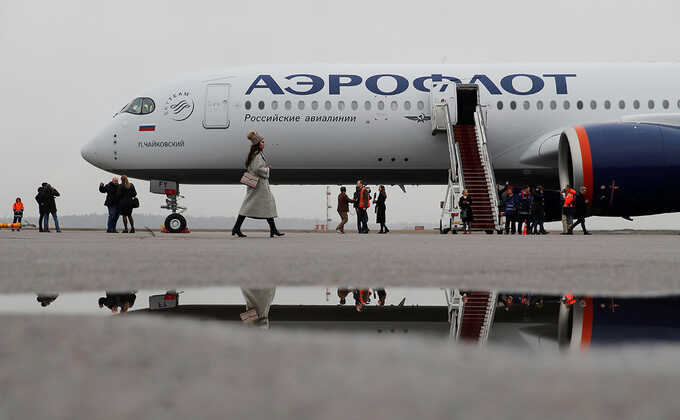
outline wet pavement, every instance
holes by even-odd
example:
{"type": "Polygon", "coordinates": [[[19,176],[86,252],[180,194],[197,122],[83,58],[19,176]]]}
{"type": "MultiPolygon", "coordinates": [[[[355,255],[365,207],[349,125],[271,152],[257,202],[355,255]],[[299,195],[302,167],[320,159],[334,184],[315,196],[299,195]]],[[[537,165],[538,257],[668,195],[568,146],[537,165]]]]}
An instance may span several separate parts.
{"type": "Polygon", "coordinates": [[[227,233],[193,233],[185,235],[151,234],[140,230],[136,235],[77,232],[42,234],[34,231],[0,232],[0,293],[16,293],[40,290],[78,291],[112,289],[227,286],[262,287],[276,285],[281,286],[366,284],[387,286],[492,288],[550,293],[572,292],[604,295],[615,294],[662,294],[680,290],[680,259],[677,254],[680,235],[624,235],[620,234],[564,237],[559,235],[529,236],[402,234],[377,235],[292,233],[283,238],[271,239],[263,232],[254,232],[244,239],[233,238],[227,233]]]}

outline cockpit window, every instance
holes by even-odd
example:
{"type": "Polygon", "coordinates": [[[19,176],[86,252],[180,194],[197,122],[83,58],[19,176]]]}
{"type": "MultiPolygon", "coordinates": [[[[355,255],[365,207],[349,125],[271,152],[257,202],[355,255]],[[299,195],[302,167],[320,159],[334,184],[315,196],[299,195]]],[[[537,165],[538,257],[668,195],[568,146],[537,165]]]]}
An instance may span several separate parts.
{"type": "Polygon", "coordinates": [[[144,115],[152,113],[155,109],[155,105],[154,101],[150,98],[144,98],[140,97],[135,99],[131,102],[125,107],[123,109],[120,113],[128,113],[138,115],[144,115]]]}
{"type": "Polygon", "coordinates": [[[141,113],[144,114],[148,114],[153,112],[155,108],[155,106],[154,101],[150,98],[143,98],[142,106],[142,110],[141,113]]]}

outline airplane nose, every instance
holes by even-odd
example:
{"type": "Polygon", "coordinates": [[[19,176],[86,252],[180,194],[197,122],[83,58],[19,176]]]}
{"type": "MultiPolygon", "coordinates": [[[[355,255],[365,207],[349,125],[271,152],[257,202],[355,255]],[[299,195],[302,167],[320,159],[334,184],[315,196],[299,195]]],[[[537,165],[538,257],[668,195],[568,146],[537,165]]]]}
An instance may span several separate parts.
{"type": "Polygon", "coordinates": [[[95,145],[94,147],[95,140],[93,139],[83,146],[81,150],[81,154],[82,158],[91,164],[96,166],[96,156],[95,145]]]}

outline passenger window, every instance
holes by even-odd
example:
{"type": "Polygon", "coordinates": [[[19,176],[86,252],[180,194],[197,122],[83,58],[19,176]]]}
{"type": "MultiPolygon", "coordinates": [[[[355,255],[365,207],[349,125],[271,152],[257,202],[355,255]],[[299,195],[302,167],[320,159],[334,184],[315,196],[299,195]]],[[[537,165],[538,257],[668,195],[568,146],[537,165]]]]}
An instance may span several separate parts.
{"type": "Polygon", "coordinates": [[[272,101],[271,106],[272,109],[275,110],[278,108],[278,102],[276,101],[272,101]]]}
{"type": "Polygon", "coordinates": [[[640,104],[639,100],[634,100],[633,105],[634,109],[638,109],[640,108],[640,104]]]}
{"type": "Polygon", "coordinates": [[[577,109],[582,110],[584,106],[583,102],[584,101],[580,100],[578,101],[577,102],[577,109]]]}
{"type": "Polygon", "coordinates": [[[259,101],[258,106],[259,109],[262,110],[264,109],[265,105],[264,101],[259,101]]]}
{"type": "Polygon", "coordinates": [[[155,108],[155,104],[153,100],[150,98],[143,98],[141,113],[142,114],[149,114],[153,112],[155,108]]]}
{"type": "Polygon", "coordinates": [[[245,108],[246,110],[250,110],[251,108],[251,103],[250,101],[246,101],[245,104],[245,108]]]}
{"type": "Polygon", "coordinates": [[[626,105],[624,100],[620,100],[619,103],[619,108],[622,110],[624,110],[626,106],[626,105]]]}
{"type": "Polygon", "coordinates": [[[365,105],[365,110],[371,110],[371,102],[369,101],[365,101],[364,107],[365,105]]]}
{"type": "Polygon", "coordinates": [[[565,110],[569,110],[570,108],[570,102],[567,100],[566,99],[563,103],[563,107],[565,110]]]}
{"type": "Polygon", "coordinates": [[[503,103],[502,101],[498,101],[497,104],[497,108],[498,110],[502,110],[503,108],[503,103]]]}
{"type": "Polygon", "coordinates": [[[316,100],[311,102],[311,106],[312,110],[317,110],[319,106],[318,100],[317,102],[316,100]]]}
{"type": "MultiPolygon", "coordinates": [[[[417,108],[422,111],[423,110],[425,106],[423,101],[418,101],[417,104],[417,108]]],[[[680,104],[680,101],[679,102],[680,104]]]]}
{"type": "Polygon", "coordinates": [[[550,106],[551,110],[556,110],[557,108],[557,102],[554,100],[553,99],[550,103],[550,106]]]}
{"type": "Polygon", "coordinates": [[[384,110],[385,105],[383,101],[378,101],[377,106],[379,110],[384,110]]]}
{"type": "Polygon", "coordinates": [[[351,105],[352,110],[357,110],[358,108],[358,103],[357,101],[353,101],[352,100],[351,105]]]}
{"type": "Polygon", "coordinates": [[[604,105],[605,109],[609,110],[611,107],[611,101],[607,100],[605,100],[604,105]]]}
{"type": "Polygon", "coordinates": [[[287,110],[291,110],[292,108],[292,102],[289,100],[288,99],[285,103],[285,109],[287,110]]]}
{"type": "Polygon", "coordinates": [[[410,101],[405,101],[404,104],[404,109],[408,111],[409,110],[411,109],[411,105],[410,101]]]}
{"type": "Polygon", "coordinates": [[[298,109],[300,110],[304,110],[305,108],[305,102],[301,100],[298,103],[298,109]]]}
{"type": "Polygon", "coordinates": [[[595,100],[591,100],[590,103],[590,107],[593,111],[594,110],[597,108],[597,102],[595,100]]]}
{"type": "Polygon", "coordinates": [[[653,100],[649,100],[648,103],[648,107],[650,110],[655,108],[655,102],[653,100]]]}
{"type": "Polygon", "coordinates": [[[524,110],[529,110],[530,108],[530,102],[528,101],[524,101],[523,106],[524,110]]]}
{"type": "Polygon", "coordinates": [[[390,106],[392,111],[397,111],[398,109],[398,103],[396,101],[392,101],[390,106]]]}
{"type": "Polygon", "coordinates": [[[339,111],[343,111],[345,109],[345,105],[344,101],[339,101],[338,104],[338,109],[339,111]]]}
{"type": "Polygon", "coordinates": [[[511,101],[510,103],[510,107],[513,111],[514,110],[517,108],[517,105],[515,101],[511,101]]]}
{"type": "Polygon", "coordinates": [[[326,110],[331,110],[332,106],[332,105],[331,101],[325,101],[325,102],[324,106],[326,110]]]}
{"type": "Polygon", "coordinates": [[[536,108],[539,110],[543,110],[544,106],[543,101],[539,100],[536,104],[536,108]]]}
{"type": "Polygon", "coordinates": [[[664,109],[668,109],[670,106],[670,102],[668,100],[664,100],[663,103],[663,107],[664,109]]]}

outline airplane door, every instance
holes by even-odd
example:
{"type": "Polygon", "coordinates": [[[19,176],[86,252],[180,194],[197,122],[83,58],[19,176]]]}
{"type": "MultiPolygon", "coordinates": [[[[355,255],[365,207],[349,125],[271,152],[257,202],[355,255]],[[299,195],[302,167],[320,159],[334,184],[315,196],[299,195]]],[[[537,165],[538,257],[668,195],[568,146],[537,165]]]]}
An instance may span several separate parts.
{"type": "Polygon", "coordinates": [[[210,84],[206,86],[203,126],[207,129],[225,129],[229,127],[230,123],[228,114],[229,106],[230,84],[210,84]]]}

